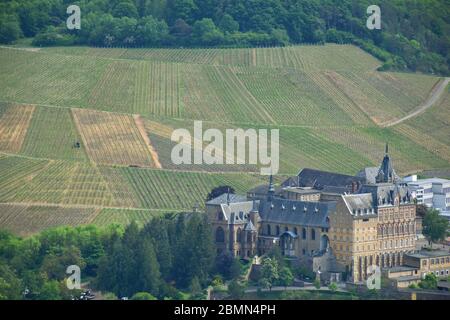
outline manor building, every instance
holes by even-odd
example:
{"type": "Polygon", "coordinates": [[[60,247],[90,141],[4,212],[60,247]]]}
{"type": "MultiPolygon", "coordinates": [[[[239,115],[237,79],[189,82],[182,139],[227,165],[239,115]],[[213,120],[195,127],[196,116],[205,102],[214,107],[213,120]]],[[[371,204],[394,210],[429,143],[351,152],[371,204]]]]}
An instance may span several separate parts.
{"type": "Polygon", "coordinates": [[[297,176],[289,178],[276,190],[271,176],[269,185],[261,186],[249,191],[247,196],[225,194],[206,203],[206,210],[213,227],[214,237],[218,254],[229,251],[232,255],[247,258],[257,255],[263,255],[275,246],[279,247],[282,254],[296,263],[303,264],[325,276],[341,274],[349,281],[357,283],[366,280],[368,266],[375,265],[386,269],[404,264],[405,255],[415,253],[416,229],[416,207],[406,185],[395,174],[387,147],[381,164],[377,169],[365,168],[356,175],[352,176],[304,168],[297,176]]]}

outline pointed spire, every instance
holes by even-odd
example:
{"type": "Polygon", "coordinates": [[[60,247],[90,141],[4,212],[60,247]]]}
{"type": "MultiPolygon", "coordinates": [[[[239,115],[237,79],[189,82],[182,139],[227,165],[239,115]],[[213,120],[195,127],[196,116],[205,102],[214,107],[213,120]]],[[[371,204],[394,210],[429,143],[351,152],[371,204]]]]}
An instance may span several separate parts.
{"type": "Polygon", "coordinates": [[[269,202],[270,201],[271,201],[275,192],[275,190],[273,182],[273,177],[271,173],[269,179],[268,198],[267,196],[269,202]]]}
{"type": "Polygon", "coordinates": [[[275,191],[273,181],[273,175],[271,174],[269,178],[269,192],[273,192],[275,191]]]}

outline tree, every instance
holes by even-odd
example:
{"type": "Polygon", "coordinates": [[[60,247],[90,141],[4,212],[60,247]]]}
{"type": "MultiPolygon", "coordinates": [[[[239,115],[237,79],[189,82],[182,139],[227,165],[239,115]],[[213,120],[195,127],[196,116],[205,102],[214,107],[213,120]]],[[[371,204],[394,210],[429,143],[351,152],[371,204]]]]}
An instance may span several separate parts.
{"type": "Polygon", "coordinates": [[[143,236],[150,239],[152,241],[153,245],[159,265],[161,274],[163,278],[167,280],[169,279],[173,262],[172,250],[169,239],[168,228],[168,222],[163,219],[155,218],[149,223],[145,226],[143,232],[143,236]]]}
{"type": "Polygon", "coordinates": [[[223,251],[222,253],[216,256],[215,263],[215,268],[216,272],[220,273],[225,279],[230,279],[232,278],[231,271],[232,264],[234,263],[234,258],[230,252],[228,251],[223,251]]]}
{"type": "Polygon", "coordinates": [[[238,258],[234,258],[232,262],[230,267],[229,272],[230,279],[236,279],[241,275],[242,269],[242,265],[240,262],[238,258]]]}
{"type": "Polygon", "coordinates": [[[314,283],[314,287],[317,289],[320,289],[321,287],[321,283],[319,279],[315,279],[313,285],[314,283]]]}
{"type": "Polygon", "coordinates": [[[167,38],[169,31],[168,27],[165,21],[160,21],[151,16],[143,17],[139,22],[137,26],[136,33],[137,40],[140,44],[147,45],[156,45],[160,44],[167,38]]]}
{"type": "Polygon", "coordinates": [[[53,253],[46,255],[42,262],[41,271],[46,274],[49,279],[62,280],[67,276],[66,272],[66,268],[71,265],[78,265],[82,270],[85,266],[85,263],[81,255],[80,248],[73,246],[68,246],[70,247],[63,248],[59,254],[53,253]]]}
{"type": "Polygon", "coordinates": [[[202,293],[202,290],[198,277],[194,277],[191,282],[190,287],[190,292],[193,299],[199,299],[202,293]]]}
{"type": "Polygon", "coordinates": [[[61,299],[60,290],[60,286],[57,280],[52,280],[44,283],[44,284],[40,291],[39,295],[39,299],[42,300],[59,300],[61,299]]]}
{"type": "Polygon", "coordinates": [[[212,19],[208,18],[203,18],[203,19],[195,22],[193,26],[193,35],[198,43],[209,45],[216,45],[222,42],[224,37],[222,32],[217,28],[212,19]]]}
{"type": "Polygon", "coordinates": [[[128,1],[124,1],[117,4],[117,5],[113,10],[113,14],[114,16],[119,18],[126,17],[134,18],[138,18],[138,12],[134,3],[128,1]]]}
{"type": "Polygon", "coordinates": [[[179,234],[179,241],[176,246],[174,254],[175,259],[173,268],[175,277],[181,287],[187,287],[191,282],[194,277],[198,277],[199,281],[204,284],[213,269],[215,258],[215,250],[211,227],[205,215],[197,213],[189,216],[186,228],[186,232],[179,234]]]}
{"type": "Polygon", "coordinates": [[[231,298],[237,300],[242,299],[245,293],[245,286],[241,284],[236,280],[233,280],[228,286],[228,291],[230,295],[231,298]]]}
{"type": "Polygon", "coordinates": [[[16,300],[21,298],[22,285],[20,280],[11,269],[6,265],[0,263],[0,300],[16,300]]]}
{"type": "Polygon", "coordinates": [[[261,283],[264,288],[269,288],[270,292],[272,288],[272,287],[277,281],[279,278],[279,268],[278,263],[275,259],[269,258],[265,258],[262,263],[261,274],[261,280],[260,285],[261,283]]]}
{"type": "Polygon", "coordinates": [[[18,39],[22,36],[22,32],[18,19],[14,16],[0,16],[0,43],[7,44],[8,44],[18,39]]]}
{"type": "Polygon", "coordinates": [[[137,292],[132,296],[130,300],[157,300],[157,298],[151,294],[147,292],[137,292]]]}
{"type": "Polygon", "coordinates": [[[182,19],[177,19],[174,24],[170,29],[171,34],[172,34],[178,37],[185,37],[189,36],[192,32],[192,27],[188,24],[182,19]]]}
{"type": "Polygon", "coordinates": [[[423,220],[423,233],[429,242],[430,246],[435,242],[445,239],[446,233],[449,226],[448,220],[440,215],[439,211],[434,209],[430,209],[426,214],[423,220]]]}
{"type": "Polygon", "coordinates": [[[151,241],[147,239],[145,239],[140,246],[139,249],[136,260],[139,277],[138,283],[137,284],[138,290],[149,292],[155,295],[158,295],[161,281],[161,277],[160,268],[154,249],[153,245],[151,241]]]}
{"type": "Polygon", "coordinates": [[[335,282],[331,282],[328,287],[332,292],[338,291],[337,290],[338,288],[336,283],[335,282]]]}
{"type": "Polygon", "coordinates": [[[438,280],[435,274],[433,273],[428,273],[423,280],[419,282],[419,287],[423,289],[436,289],[437,287],[438,280]]]}
{"type": "Polygon", "coordinates": [[[285,267],[281,269],[279,277],[279,283],[286,288],[291,285],[292,285],[294,281],[294,277],[291,271],[288,267],[285,267]]]}
{"type": "Polygon", "coordinates": [[[221,31],[225,33],[233,33],[239,31],[239,23],[235,20],[234,20],[232,16],[228,14],[224,14],[224,15],[220,21],[219,25],[218,25],[221,31]]]}
{"type": "Polygon", "coordinates": [[[220,186],[213,189],[211,191],[207,196],[207,201],[214,199],[225,193],[235,194],[235,191],[233,187],[226,185],[222,186],[220,186]]]}
{"type": "Polygon", "coordinates": [[[182,19],[185,21],[192,22],[194,17],[194,14],[197,9],[197,7],[194,2],[193,0],[169,0],[168,3],[168,14],[170,22],[172,22],[177,19],[182,19]]]}

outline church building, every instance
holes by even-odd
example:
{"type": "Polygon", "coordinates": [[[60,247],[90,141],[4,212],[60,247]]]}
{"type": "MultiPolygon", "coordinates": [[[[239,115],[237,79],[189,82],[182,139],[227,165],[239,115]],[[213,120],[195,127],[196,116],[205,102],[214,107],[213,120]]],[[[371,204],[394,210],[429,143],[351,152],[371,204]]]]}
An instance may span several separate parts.
{"type": "Polygon", "coordinates": [[[297,176],[288,179],[282,183],[280,189],[275,187],[271,176],[268,185],[257,187],[245,196],[226,193],[206,203],[206,211],[212,224],[217,253],[228,251],[234,256],[245,258],[263,255],[275,246],[279,247],[282,254],[295,263],[302,264],[325,276],[338,275],[349,281],[357,283],[366,280],[368,266],[375,265],[384,268],[402,265],[406,254],[411,254],[415,251],[416,231],[416,207],[406,186],[396,174],[386,145],[384,157],[379,168],[365,168],[356,175],[352,176],[304,168],[297,176]]]}

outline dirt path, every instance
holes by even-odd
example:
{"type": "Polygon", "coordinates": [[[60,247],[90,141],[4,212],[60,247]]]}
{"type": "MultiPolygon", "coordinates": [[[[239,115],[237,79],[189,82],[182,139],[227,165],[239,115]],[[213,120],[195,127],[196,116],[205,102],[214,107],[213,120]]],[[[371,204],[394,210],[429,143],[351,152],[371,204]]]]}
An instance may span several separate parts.
{"type": "Polygon", "coordinates": [[[146,144],[149,151],[151,155],[153,161],[156,168],[160,169],[163,167],[162,166],[159,160],[158,154],[154,148],[153,147],[147,133],[146,133],[144,125],[142,119],[139,115],[133,115],[134,120],[139,131],[146,144]]]}
{"type": "Polygon", "coordinates": [[[439,99],[445,91],[447,86],[450,82],[450,78],[445,78],[440,81],[432,90],[428,98],[423,104],[419,106],[413,111],[407,115],[399,119],[393,120],[380,124],[380,126],[385,127],[390,127],[398,124],[406,120],[416,116],[422,113],[434,105],[439,99]]]}

